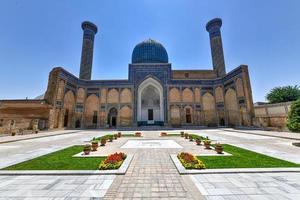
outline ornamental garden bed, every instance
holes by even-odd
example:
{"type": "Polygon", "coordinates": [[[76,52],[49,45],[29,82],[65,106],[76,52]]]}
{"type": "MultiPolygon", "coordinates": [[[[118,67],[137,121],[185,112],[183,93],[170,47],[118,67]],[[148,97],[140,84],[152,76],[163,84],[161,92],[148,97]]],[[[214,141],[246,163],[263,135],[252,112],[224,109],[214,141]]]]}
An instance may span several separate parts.
{"type": "Polygon", "coordinates": [[[272,157],[252,151],[241,148],[231,145],[227,144],[223,144],[224,151],[232,155],[230,156],[213,156],[195,156],[190,154],[188,155],[183,153],[176,155],[171,155],[172,159],[180,173],[189,173],[189,171],[195,171],[198,169],[230,169],[253,168],[296,168],[300,167],[300,164],[298,164],[283,160],[272,157]]]}
{"type": "MultiPolygon", "coordinates": [[[[99,171],[106,170],[116,170],[120,168],[124,161],[128,159],[127,155],[123,153],[116,153],[108,156],[92,157],[73,157],[73,155],[82,152],[84,146],[80,145],[76,145],[48,154],[39,157],[23,162],[1,169],[2,170],[72,170],[95,170],[99,171]]],[[[132,160],[132,155],[130,155],[130,160],[126,163],[129,165],[131,158],[132,160]]],[[[127,167],[124,172],[125,173],[127,167]]]]}

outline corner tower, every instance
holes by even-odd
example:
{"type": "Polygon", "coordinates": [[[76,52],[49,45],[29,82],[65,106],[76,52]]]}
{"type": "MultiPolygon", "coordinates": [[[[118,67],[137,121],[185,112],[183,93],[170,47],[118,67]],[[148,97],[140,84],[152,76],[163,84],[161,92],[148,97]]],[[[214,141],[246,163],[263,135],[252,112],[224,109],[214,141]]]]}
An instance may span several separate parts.
{"type": "Polygon", "coordinates": [[[220,27],[221,29],[222,24],[222,20],[219,18],[215,18],[208,22],[206,26],[206,30],[209,32],[210,40],[211,52],[212,56],[213,68],[216,72],[218,77],[222,77],[226,75],[225,65],[223,49],[221,34],[220,27]]]}
{"type": "Polygon", "coordinates": [[[97,26],[90,22],[86,21],[84,22],[83,22],[81,26],[83,30],[83,36],[82,51],[81,58],[80,71],[79,78],[82,79],[91,80],[92,65],[93,59],[94,38],[97,31],[97,26]]]}

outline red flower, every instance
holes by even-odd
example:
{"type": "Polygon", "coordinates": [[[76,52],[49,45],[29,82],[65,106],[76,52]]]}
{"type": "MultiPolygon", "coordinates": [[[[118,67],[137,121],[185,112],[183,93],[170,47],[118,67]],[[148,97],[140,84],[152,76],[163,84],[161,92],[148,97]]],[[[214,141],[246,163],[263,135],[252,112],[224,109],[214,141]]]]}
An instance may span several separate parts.
{"type": "Polygon", "coordinates": [[[117,153],[117,152],[115,153],[110,155],[105,159],[104,163],[106,164],[111,163],[109,164],[114,164],[123,160],[126,158],[126,154],[122,153],[123,152],[117,153]]]}

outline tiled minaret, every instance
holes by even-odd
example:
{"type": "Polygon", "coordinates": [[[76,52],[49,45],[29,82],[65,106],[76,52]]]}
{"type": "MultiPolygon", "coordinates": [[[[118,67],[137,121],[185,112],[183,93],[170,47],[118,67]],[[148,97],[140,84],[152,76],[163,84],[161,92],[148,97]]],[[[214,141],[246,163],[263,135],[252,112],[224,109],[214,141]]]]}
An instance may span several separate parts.
{"type": "Polygon", "coordinates": [[[222,77],[226,75],[225,65],[223,49],[221,34],[220,27],[221,29],[222,24],[222,20],[219,18],[215,18],[208,22],[206,26],[206,30],[209,32],[211,49],[212,59],[213,64],[213,68],[217,73],[218,77],[222,77]]]}
{"type": "Polygon", "coordinates": [[[92,65],[93,59],[93,55],[94,39],[95,35],[97,32],[97,26],[90,22],[86,21],[82,23],[83,35],[83,41],[82,48],[81,61],[79,78],[82,79],[91,80],[92,65]]]}

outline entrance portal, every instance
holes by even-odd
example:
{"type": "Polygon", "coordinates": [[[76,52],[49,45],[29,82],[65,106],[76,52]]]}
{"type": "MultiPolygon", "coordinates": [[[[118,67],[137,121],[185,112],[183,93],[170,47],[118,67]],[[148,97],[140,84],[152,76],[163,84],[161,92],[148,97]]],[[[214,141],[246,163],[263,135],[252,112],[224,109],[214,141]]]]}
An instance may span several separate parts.
{"type": "Polygon", "coordinates": [[[163,104],[163,89],[160,83],[156,80],[152,78],[148,78],[139,85],[138,90],[137,118],[138,124],[143,125],[159,125],[163,124],[164,119],[163,104]]]}

